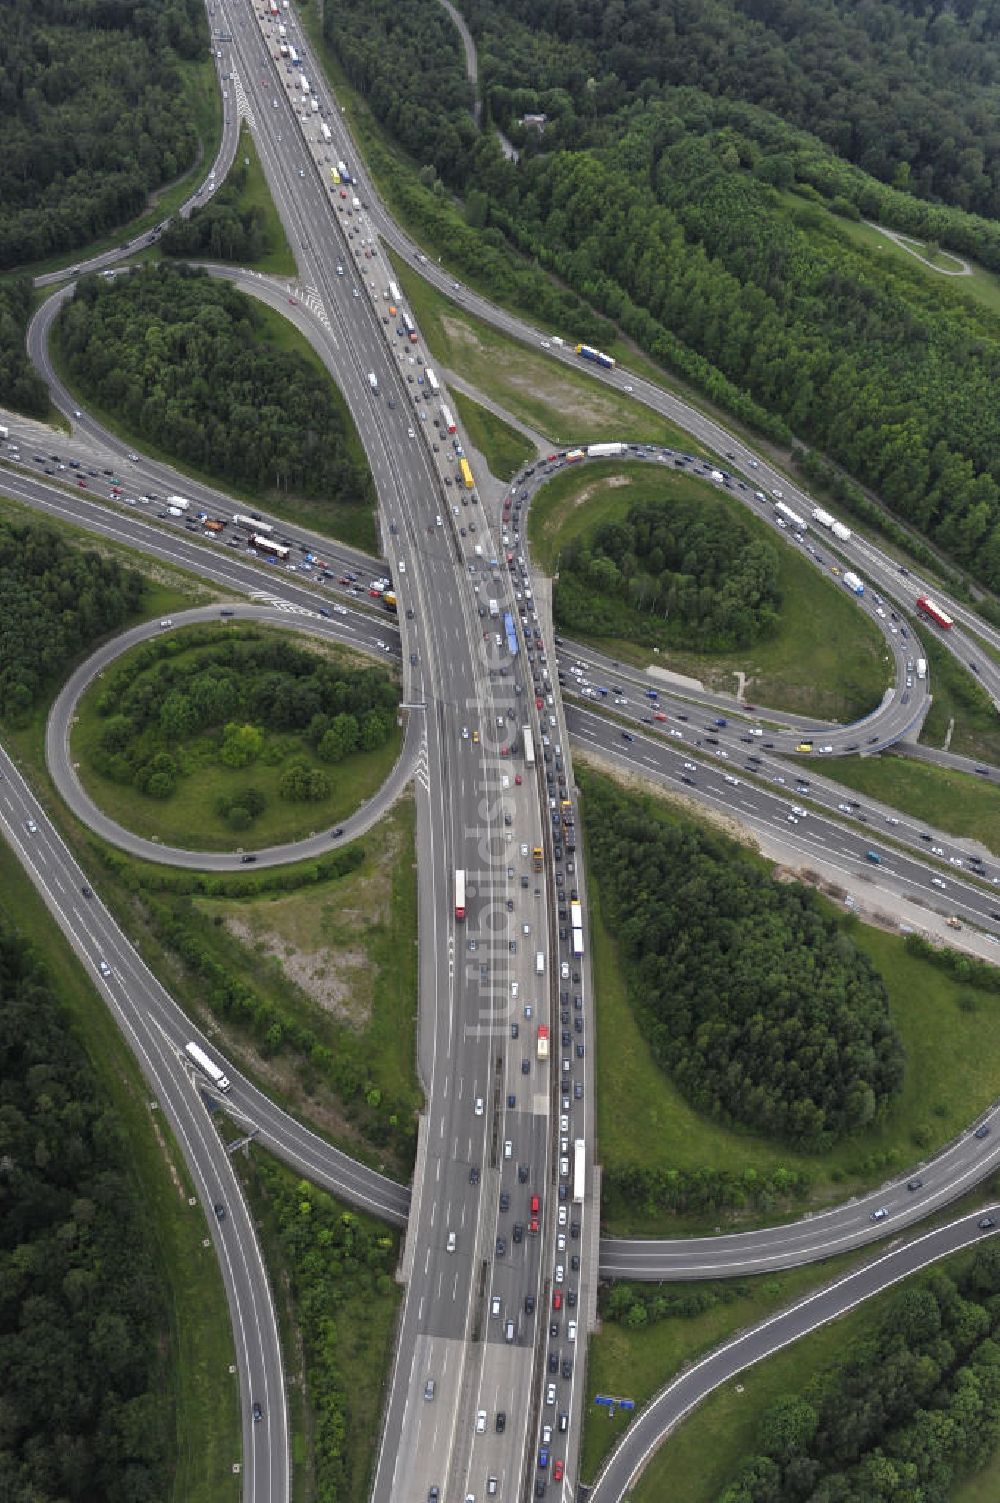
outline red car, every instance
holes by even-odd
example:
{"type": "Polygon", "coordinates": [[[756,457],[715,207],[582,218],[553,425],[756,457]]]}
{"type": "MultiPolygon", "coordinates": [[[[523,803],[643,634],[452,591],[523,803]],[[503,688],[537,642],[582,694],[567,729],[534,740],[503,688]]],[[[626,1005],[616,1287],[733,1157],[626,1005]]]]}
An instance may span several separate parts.
{"type": "Polygon", "coordinates": [[[538,1235],[539,1229],[539,1223],[537,1218],[533,1217],[530,1221],[528,1230],[531,1235],[538,1235]]]}
{"type": "Polygon", "coordinates": [[[530,1211],[533,1216],[538,1215],[540,1211],[540,1199],[538,1195],[532,1195],[530,1203],[530,1211]]]}
{"type": "Polygon", "coordinates": [[[544,701],[540,696],[536,696],[535,703],[537,709],[541,710],[544,706],[544,701]]]}
{"type": "Polygon", "coordinates": [[[553,1292],[553,1310],[558,1311],[562,1308],[562,1292],[558,1289],[553,1292]]]}
{"type": "Polygon", "coordinates": [[[523,781],[521,774],[515,774],[515,782],[516,786],[521,786],[523,781]]]}
{"type": "Polygon", "coordinates": [[[562,1482],[564,1474],[564,1461],[561,1459],[557,1459],[554,1465],[553,1474],[553,1480],[556,1482],[562,1482]]]}
{"type": "Polygon", "coordinates": [[[667,715],[659,711],[654,711],[654,721],[666,722],[667,718],[667,715]]]}
{"type": "Polygon", "coordinates": [[[77,479],[77,483],[79,487],[86,488],[88,483],[83,477],[77,479]]]}

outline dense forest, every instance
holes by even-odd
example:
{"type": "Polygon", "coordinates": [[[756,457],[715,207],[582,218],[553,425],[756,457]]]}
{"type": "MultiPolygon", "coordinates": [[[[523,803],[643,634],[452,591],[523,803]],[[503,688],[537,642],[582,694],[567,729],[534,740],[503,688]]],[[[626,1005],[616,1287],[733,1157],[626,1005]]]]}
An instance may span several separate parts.
{"type": "Polygon", "coordinates": [[[747,1459],[738,1477],[719,1495],[719,1503],[936,1503],[947,1503],[962,1477],[991,1460],[1000,1439],[1000,1249],[993,1239],[978,1248],[970,1262],[949,1273],[940,1270],[912,1282],[894,1295],[874,1331],[853,1341],[835,1367],[817,1376],[805,1389],[780,1396],[761,1419],[753,1457],[747,1459]]]}
{"type": "Polygon", "coordinates": [[[469,135],[461,45],[456,33],[398,87],[398,57],[419,53],[423,10],[416,0],[345,0],[327,33],[352,79],[420,166],[420,180],[435,186],[437,174],[464,196],[467,220],[499,246],[535,260],[665,365],[781,443],[795,435],[833,458],[983,582],[1000,588],[1000,444],[992,420],[1000,371],[1000,319],[963,297],[961,283],[874,254],[848,234],[849,222],[867,216],[974,255],[1000,271],[1000,227],[967,211],[1000,205],[1000,10],[995,3],[854,6],[843,0],[763,0],[738,6],[729,0],[641,0],[628,6],[468,0],[466,8],[478,37],[485,108],[522,148],[518,167],[504,160],[495,137],[469,135]],[[525,110],[547,115],[544,132],[517,126],[525,110]],[[377,45],[387,27],[392,46],[377,45]]]}
{"type": "Polygon", "coordinates": [[[269,336],[269,316],[240,291],[200,270],[160,264],[112,281],[87,276],[59,316],[56,327],[71,378],[87,398],[118,415],[138,438],[151,441],[187,464],[253,490],[276,491],[371,509],[374,490],[343,401],[330,379],[300,355],[275,347],[269,336]]]}
{"type": "Polygon", "coordinates": [[[26,332],[32,309],[32,291],[28,279],[15,279],[0,285],[0,404],[33,417],[44,418],[49,414],[48,387],[28,359],[26,348],[26,332]]]}
{"type": "Polygon", "coordinates": [[[140,607],[145,586],[142,576],[93,550],[71,544],[49,525],[0,520],[0,715],[13,722],[21,722],[37,704],[39,698],[87,647],[121,628],[140,607]]]}
{"type": "Polygon", "coordinates": [[[881,978],[833,918],[822,915],[815,895],[798,884],[775,882],[730,841],[691,823],[671,821],[649,798],[634,798],[605,781],[581,776],[588,848],[607,926],[615,935],[631,997],[653,1055],[698,1111],[821,1152],[839,1138],[876,1120],[901,1086],[903,1057],[881,978]]]}
{"type": "MultiPolygon", "coordinates": [[[[290,801],[316,802],[330,795],[329,777],[295,750],[308,748],[323,764],[334,765],[357,751],[372,751],[386,743],[393,728],[398,694],[390,676],[379,668],[353,668],[294,646],[279,638],[248,633],[222,638],[212,629],[189,631],[181,641],[156,638],[110,674],[97,703],[103,723],[94,763],[101,775],[165,800],[185,778],[195,777],[206,758],[236,771],[249,771],[258,760],[281,765],[280,796],[290,801]],[[275,741],[267,732],[282,733],[275,741]]],[[[217,811],[232,830],[247,829],[267,805],[263,794],[249,785],[226,796],[217,811]]]]}
{"type": "Polygon", "coordinates": [[[623,520],[601,524],[590,534],[572,539],[561,549],[554,599],[555,619],[568,630],[709,651],[748,647],[775,627],[780,607],[777,550],[750,527],[735,510],[719,500],[678,496],[634,505],[623,520]]]}
{"type": "Polygon", "coordinates": [[[104,1503],[145,1503],[164,1498],[174,1421],[164,1363],[168,1328],[161,1273],[129,1172],[122,1124],[97,1091],[92,1070],[67,1021],[49,978],[23,939],[0,925],[0,1094],[2,1121],[2,1167],[0,1171],[0,1371],[3,1375],[3,1421],[0,1448],[0,1495],[6,1500],[100,1500],[104,1503]]]}
{"type": "Polygon", "coordinates": [[[0,44],[0,239],[0,268],[8,268],[84,245],[143,210],[150,191],[178,177],[195,162],[199,142],[184,99],[180,62],[204,55],[208,39],[202,0],[42,0],[4,0],[0,44]]]}

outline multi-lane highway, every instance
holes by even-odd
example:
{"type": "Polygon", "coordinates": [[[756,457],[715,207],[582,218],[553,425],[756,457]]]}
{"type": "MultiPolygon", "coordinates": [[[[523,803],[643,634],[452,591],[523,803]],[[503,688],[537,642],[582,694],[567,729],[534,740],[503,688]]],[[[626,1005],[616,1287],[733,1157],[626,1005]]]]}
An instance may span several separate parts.
{"type": "MultiPolygon", "coordinates": [[[[570,1147],[579,1134],[592,1144],[589,1041],[590,1001],[585,964],[569,950],[564,913],[570,889],[584,890],[570,848],[558,789],[572,787],[565,719],[539,645],[546,624],[531,602],[526,565],[511,579],[488,521],[446,484],[454,472],[420,401],[417,354],[386,325],[376,229],[443,287],[447,279],[398,234],[358,170],[357,156],[302,39],[297,39],[322,107],[313,116],[296,76],[276,65],[275,24],[236,4],[209,8],[223,41],[220,68],[253,120],[262,162],[301,271],[289,315],[306,324],[343,390],[373,464],[386,552],[399,598],[406,701],[424,706],[411,717],[407,749],[419,764],[421,1072],[427,1092],[406,1248],[407,1295],[376,1477],[375,1494],[456,1497],[522,1494],[531,1485],[536,1440],[548,1438],[566,1487],[574,1483],[583,1348],[595,1279],[596,1208],[589,1190],[578,1206],[571,1192],[570,1147]],[[487,600],[507,606],[540,703],[522,680],[487,600]],[[348,201],[331,193],[326,170],[342,154],[360,179],[348,201]],[[539,1062],[535,1029],[545,1019],[552,1031],[552,1060],[539,1062]],[[467,873],[466,918],[455,916],[456,871],[467,873]],[[528,763],[524,725],[534,729],[539,756],[528,763]],[[542,873],[530,853],[543,846],[542,873]]],[[[254,562],[121,513],[49,493],[23,475],[6,489],[149,548],[243,593],[258,594],[327,622],[320,581],[287,572],[265,579],[254,562]]],[[[823,1241],[854,1246],[884,1232],[863,1204],[751,1238],[641,1248],[631,1276],[696,1277],[695,1266],[733,1272],[822,1256],[823,1241]]],[[[745,822],[785,820],[784,837],[809,842],[822,825],[831,858],[844,858],[845,824],[775,812],[771,790],[730,783],[702,760],[725,767],[723,740],[685,755],[655,733],[622,730],[574,709],[578,733],[661,778],[691,777],[700,797],[750,803],[745,822]]],[[[408,1192],[358,1169],[272,1107],[238,1071],[227,1104],[277,1152],[329,1187],[402,1221],[408,1192]]],[[[757,484],[784,485],[792,502],[810,504],[715,425],[651,385],[593,371],[681,422],[757,484]]],[[[166,1061],[181,1089],[186,1023],[113,928],[104,940],[151,1026],[172,1040],[166,1061]]],[[[893,1187],[887,1208],[900,1226],[931,1209],[987,1169],[990,1139],[954,1144],[927,1194],[893,1187]]],[[[923,692],[907,683],[905,638],[883,626],[895,663],[895,693],[880,710],[880,743],[907,733],[923,692]]],[[[854,538],[867,580],[892,600],[920,588],[892,562],[854,538]]],[[[257,1426],[248,1439],[266,1461],[274,1497],[287,1487],[287,1440],[257,1426]]],[[[928,869],[894,851],[878,865],[877,878],[927,892],[928,869]]],[[[445,289],[516,337],[538,342],[538,333],[453,285],[445,289]]],[[[381,619],[361,628],[355,614],[333,624],[354,642],[393,641],[381,619]]],[[[57,844],[22,786],[9,818],[34,821],[47,846],[57,844]]],[[[853,729],[824,729],[825,743],[846,751],[853,729]]],[[[776,752],[803,732],[792,724],[769,737],[776,752]]],[[[962,882],[951,911],[973,903],[980,889],[962,882]]],[[[58,877],[68,892],[81,893],[80,873],[70,865],[58,877]]],[[[144,485],[167,474],[126,458],[144,485]]],[[[80,414],[81,436],[107,443],[105,437],[80,414]]],[[[981,653],[980,678],[993,691],[994,669],[981,653]]],[[[953,630],[947,639],[954,651],[977,652],[953,630]]],[[[331,559],[348,559],[321,539],[310,540],[331,559]]],[[[65,725],[56,718],[53,749],[65,746],[65,725]]],[[[44,320],[33,331],[44,360],[44,320]]],[[[231,151],[236,111],[228,110],[227,129],[231,151]]],[[[601,1266],[624,1254],[606,1246],[601,1266]]],[[[245,1397],[259,1379],[247,1372],[245,1397]]]]}

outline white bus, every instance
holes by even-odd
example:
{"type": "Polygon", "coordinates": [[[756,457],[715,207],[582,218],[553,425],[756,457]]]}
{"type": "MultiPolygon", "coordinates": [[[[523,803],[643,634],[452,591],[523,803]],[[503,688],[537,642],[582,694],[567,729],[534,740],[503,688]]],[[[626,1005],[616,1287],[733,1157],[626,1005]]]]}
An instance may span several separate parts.
{"type": "Polygon", "coordinates": [[[585,1192],[586,1146],[584,1139],[579,1138],[574,1141],[574,1161],[573,1202],[578,1203],[583,1203],[585,1192]]]}
{"type": "Polygon", "coordinates": [[[426,370],[426,376],[428,385],[432,394],[436,396],[440,393],[440,384],[436,375],[432,369],[428,367],[426,370]]]}
{"type": "Polygon", "coordinates": [[[532,732],[529,726],[524,726],[523,730],[524,758],[526,767],[530,768],[535,765],[535,756],[532,732]]]}
{"type": "Polygon", "coordinates": [[[394,281],[390,281],[388,288],[389,299],[392,303],[397,304],[401,301],[401,296],[399,287],[394,281]]]}
{"type": "Polygon", "coordinates": [[[224,1073],[195,1042],[188,1042],[185,1047],[185,1051],[188,1056],[213,1083],[221,1092],[229,1092],[231,1083],[224,1073]]]}
{"type": "Polygon", "coordinates": [[[290,551],[289,547],[275,542],[269,538],[258,533],[251,535],[250,545],[260,551],[280,559],[286,559],[290,551]]]}
{"type": "Polygon", "coordinates": [[[456,869],[455,878],[455,914],[456,920],[464,920],[466,916],[466,874],[464,869],[456,869]]]}
{"type": "Polygon", "coordinates": [[[255,519],[251,517],[237,514],[232,519],[233,526],[243,527],[262,534],[269,534],[273,532],[273,526],[255,519]]]}

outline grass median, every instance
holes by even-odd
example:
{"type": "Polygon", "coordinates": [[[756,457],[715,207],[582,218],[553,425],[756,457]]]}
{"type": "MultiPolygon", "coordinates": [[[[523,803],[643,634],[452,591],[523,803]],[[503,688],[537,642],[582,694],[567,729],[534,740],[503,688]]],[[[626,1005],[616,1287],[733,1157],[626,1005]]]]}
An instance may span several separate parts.
{"type": "Polygon", "coordinates": [[[491,473],[499,480],[509,481],[527,461],[534,457],[536,452],[532,444],[519,432],[494,413],[461,392],[453,390],[450,394],[471,443],[484,457],[491,473]]]}

